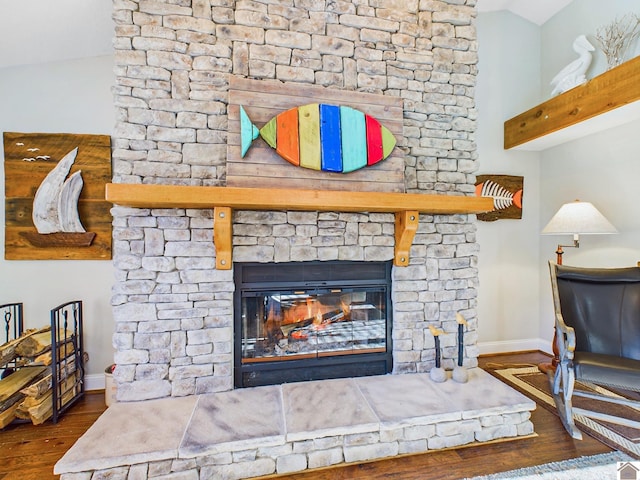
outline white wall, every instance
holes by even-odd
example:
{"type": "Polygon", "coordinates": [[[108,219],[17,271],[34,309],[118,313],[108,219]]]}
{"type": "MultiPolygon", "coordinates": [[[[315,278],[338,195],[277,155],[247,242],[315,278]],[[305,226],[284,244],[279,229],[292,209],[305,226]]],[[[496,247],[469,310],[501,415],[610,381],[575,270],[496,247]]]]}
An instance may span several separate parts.
{"type": "MultiPolygon", "coordinates": [[[[113,57],[109,55],[78,60],[5,68],[0,69],[0,132],[29,132],[111,134],[115,123],[115,113],[111,91],[113,83],[113,57]]],[[[114,328],[110,303],[113,272],[111,261],[8,261],[4,259],[4,233],[0,251],[0,303],[24,302],[26,328],[33,328],[49,325],[49,309],[65,302],[79,299],[84,301],[84,332],[85,350],[89,353],[87,388],[102,388],[104,368],[112,363],[113,352],[111,341],[114,328]]],[[[4,161],[0,166],[0,186],[4,193],[4,161]]],[[[0,224],[4,230],[5,212],[3,207],[0,211],[0,224]]],[[[0,157],[4,158],[3,147],[0,143],[0,157]]]]}
{"type": "MultiPolygon", "coordinates": [[[[563,263],[567,265],[602,267],[633,266],[640,260],[640,190],[637,185],[640,174],[640,120],[553,148],[543,152],[541,162],[541,192],[540,205],[542,228],[562,204],[577,199],[592,202],[621,233],[614,235],[581,235],[580,249],[564,248],[563,263]]],[[[546,284],[543,292],[541,310],[543,314],[541,324],[541,332],[552,331],[552,308],[548,283],[548,270],[545,265],[540,277],[546,284]]],[[[541,256],[546,259],[554,259],[553,253],[558,243],[571,244],[571,236],[544,236],[541,240],[541,256]]]]}
{"type": "Polygon", "coordinates": [[[539,304],[539,241],[540,154],[535,152],[516,152],[503,150],[503,121],[538,103],[540,92],[540,27],[506,11],[478,15],[477,23],[479,54],[479,71],[477,89],[478,124],[477,139],[480,167],[478,174],[506,174],[524,176],[523,219],[478,223],[478,239],[481,249],[479,259],[479,346],[481,353],[547,347],[543,342],[538,342],[539,304]]]}
{"type": "Polygon", "coordinates": [[[22,0],[18,1],[0,1],[0,68],[105,55],[111,55],[113,51],[112,42],[114,25],[111,19],[113,5],[111,1],[101,0],[22,0]]]}
{"type": "MultiPolygon", "coordinates": [[[[555,260],[554,252],[558,243],[571,244],[572,237],[541,236],[540,232],[561,205],[577,198],[592,202],[620,231],[620,235],[582,236],[580,249],[565,248],[564,263],[579,266],[630,266],[640,260],[640,223],[638,179],[640,175],[640,120],[540,152],[502,150],[503,121],[548,99],[551,91],[549,83],[558,71],[577,57],[571,46],[577,35],[585,34],[596,48],[593,62],[587,74],[590,79],[606,70],[606,62],[595,38],[596,29],[629,12],[640,13],[638,0],[581,0],[572,3],[540,28],[508,12],[480,14],[477,21],[480,59],[477,95],[479,112],[478,145],[481,169],[478,173],[490,173],[524,175],[523,220],[500,220],[491,224],[480,222],[478,232],[481,249],[479,262],[480,276],[479,315],[480,352],[511,351],[519,348],[540,348],[549,351],[553,328],[552,306],[547,260],[555,260]]],[[[635,55],[640,49],[638,41],[630,54],[635,55]]]]}

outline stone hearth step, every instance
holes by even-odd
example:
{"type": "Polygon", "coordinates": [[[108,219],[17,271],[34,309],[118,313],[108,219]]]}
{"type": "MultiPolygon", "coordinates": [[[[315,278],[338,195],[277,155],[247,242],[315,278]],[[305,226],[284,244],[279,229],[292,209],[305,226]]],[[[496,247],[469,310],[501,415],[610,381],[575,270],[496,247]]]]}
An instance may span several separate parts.
{"type": "Polygon", "coordinates": [[[275,386],[248,388],[213,394],[113,404],[56,464],[55,471],[64,480],[89,480],[96,471],[101,478],[184,480],[217,478],[238,479],[324,467],[342,463],[357,462],[508,438],[516,438],[533,434],[530,412],[536,408],[534,402],[477,367],[469,371],[469,382],[462,384],[449,380],[443,383],[433,383],[427,374],[404,374],[294,383],[275,386]]]}

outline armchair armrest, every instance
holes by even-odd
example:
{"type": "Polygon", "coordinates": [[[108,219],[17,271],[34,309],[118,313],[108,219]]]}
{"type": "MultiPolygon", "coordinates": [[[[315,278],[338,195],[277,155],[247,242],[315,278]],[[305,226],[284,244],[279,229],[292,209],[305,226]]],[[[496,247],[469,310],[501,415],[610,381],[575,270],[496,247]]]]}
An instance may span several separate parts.
{"type": "Polygon", "coordinates": [[[574,352],[576,347],[576,337],[574,328],[567,325],[566,324],[561,313],[556,312],[556,320],[555,324],[556,330],[556,340],[560,361],[565,360],[572,360],[574,356],[574,352]]]}
{"type": "Polygon", "coordinates": [[[576,346],[576,338],[574,328],[567,325],[564,320],[561,310],[560,301],[556,271],[557,265],[550,261],[549,265],[551,276],[551,282],[555,319],[555,340],[558,353],[558,361],[570,361],[573,359],[576,346]]]}

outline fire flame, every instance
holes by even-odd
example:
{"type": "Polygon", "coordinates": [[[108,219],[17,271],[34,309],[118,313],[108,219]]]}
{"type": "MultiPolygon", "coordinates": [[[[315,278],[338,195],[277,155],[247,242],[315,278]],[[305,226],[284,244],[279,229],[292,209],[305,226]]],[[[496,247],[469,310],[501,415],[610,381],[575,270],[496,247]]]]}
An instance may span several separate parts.
{"type": "Polygon", "coordinates": [[[351,309],[351,305],[344,302],[346,301],[342,300],[341,301],[341,308],[346,317],[347,316],[350,314],[351,309]]]}
{"type": "Polygon", "coordinates": [[[322,323],[323,315],[333,309],[329,306],[326,306],[312,298],[307,298],[305,303],[297,304],[282,310],[282,324],[286,325],[300,322],[305,320],[312,319],[314,324],[322,323]]]}
{"type": "Polygon", "coordinates": [[[271,303],[267,316],[265,327],[266,337],[272,342],[288,337],[295,340],[306,340],[308,331],[319,331],[325,329],[332,323],[345,321],[350,319],[351,306],[349,302],[351,295],[343,295],[333,301],[328,301],[326,305],[318,298],[312,296],[295,299],[291,302],[283,300],[280,304],[280,309],[276,306],[278,302],[271,303]]]}

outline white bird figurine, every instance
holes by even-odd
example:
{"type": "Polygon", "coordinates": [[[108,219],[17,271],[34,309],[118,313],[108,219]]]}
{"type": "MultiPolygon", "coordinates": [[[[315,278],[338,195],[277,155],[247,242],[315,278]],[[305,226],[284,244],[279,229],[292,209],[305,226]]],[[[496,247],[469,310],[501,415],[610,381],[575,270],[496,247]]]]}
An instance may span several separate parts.
{"type": "Polygon", "coordinates": [[[584,35],[580,35],[575,40],[573,44],[573,49],[579,56],[579,58],[571,62],[558,73],[550,82],[553,89],[551,95],[556,95],[567,91],[577,86],[586,82],[585,74],[591,63],[592,59],[592,55],[590,52],[594,51],[594,47],[587,39],[584,35]]]}

